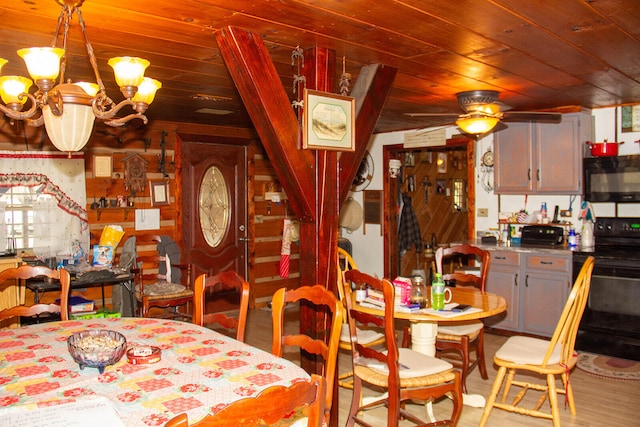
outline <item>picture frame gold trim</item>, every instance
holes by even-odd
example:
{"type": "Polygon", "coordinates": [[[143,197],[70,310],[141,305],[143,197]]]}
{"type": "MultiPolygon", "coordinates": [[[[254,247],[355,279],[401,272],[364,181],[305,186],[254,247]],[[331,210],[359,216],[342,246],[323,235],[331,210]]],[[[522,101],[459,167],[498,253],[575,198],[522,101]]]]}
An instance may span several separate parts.
{"type": "Polygon", "coordinates": [[[303,149],[346,151],[355,151],[355,98],[321,91],[304,89],[304,108],[302,129],[303,133],[303,149]]]}

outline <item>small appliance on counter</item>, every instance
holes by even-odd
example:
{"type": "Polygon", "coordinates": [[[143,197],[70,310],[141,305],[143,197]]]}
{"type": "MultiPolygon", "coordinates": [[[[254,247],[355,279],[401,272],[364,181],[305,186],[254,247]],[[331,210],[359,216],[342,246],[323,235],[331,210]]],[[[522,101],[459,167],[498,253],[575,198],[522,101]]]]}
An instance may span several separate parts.
{"type": "Polygon", "coordinates": [[[561,246],[564,241],[564,231],[562,227],[539,225],[528,225],[521,228],[521,240],[520,245],[523,246],[546,247],[554,247],[561,246]]]}

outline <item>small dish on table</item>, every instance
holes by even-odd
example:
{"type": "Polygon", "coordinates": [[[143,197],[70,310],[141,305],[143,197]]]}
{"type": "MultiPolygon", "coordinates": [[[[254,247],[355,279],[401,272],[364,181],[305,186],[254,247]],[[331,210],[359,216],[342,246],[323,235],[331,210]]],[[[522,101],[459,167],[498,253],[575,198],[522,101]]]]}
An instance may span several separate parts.
{"type": "Polygon", "coordinates": [[[98,368],[100,375],[104,372],[105,367],[117,363],[123,356],[127,347],[126,338],[120,333],[115,331],[102,329],[100,330],[90,330],[78,332],[71,335],[67,340],[67,344],[69,352],[74,360],[78,363],[81,370],[85,367],[91,367],[98,368]]]}

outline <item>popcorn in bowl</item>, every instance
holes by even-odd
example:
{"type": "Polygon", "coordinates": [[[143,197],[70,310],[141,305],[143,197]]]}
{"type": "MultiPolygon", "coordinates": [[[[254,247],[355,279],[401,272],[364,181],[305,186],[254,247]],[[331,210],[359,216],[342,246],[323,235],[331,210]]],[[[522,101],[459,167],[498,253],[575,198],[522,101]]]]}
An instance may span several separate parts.
{"type": "Polygon", "coordinates": [[[80,369],[84,369],[85,366],[98,368],[101,375],[104,371],[105,367],[117,363],[122,357],[125,352],[127,345],[126,338],[121,333],[110,330],[88,330],[75,333],[67,339],[68,350],[73,358],[79,365],[80,369]]]}

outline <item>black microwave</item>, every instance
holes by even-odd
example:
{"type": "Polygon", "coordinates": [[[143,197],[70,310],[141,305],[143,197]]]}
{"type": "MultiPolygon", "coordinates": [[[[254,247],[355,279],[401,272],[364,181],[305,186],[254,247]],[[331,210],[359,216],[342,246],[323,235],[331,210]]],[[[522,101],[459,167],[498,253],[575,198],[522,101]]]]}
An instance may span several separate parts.
{"type": "Polygon", "coordinates": [[[612,156],[585,158],[583,167],[584,179],[584,199],[590,202],[640,202],[640,155],[629,155],[627,156],[612,156]]]}

